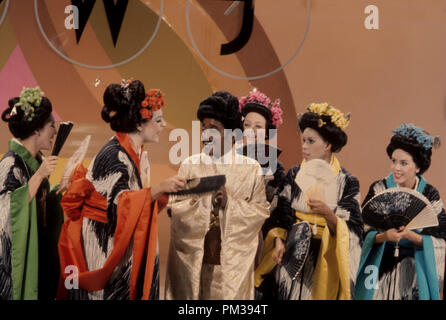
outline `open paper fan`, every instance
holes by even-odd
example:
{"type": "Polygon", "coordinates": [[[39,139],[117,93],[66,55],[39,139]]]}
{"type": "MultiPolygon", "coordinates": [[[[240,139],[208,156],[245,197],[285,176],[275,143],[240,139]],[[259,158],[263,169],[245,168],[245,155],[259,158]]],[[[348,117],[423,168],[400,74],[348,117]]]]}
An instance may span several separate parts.
{"type": "Polygon", "coordinates": [[[386,230],[403,226],[410,230],[438,226],[438,218],[432,205],[427,198],[417,191],[407,188],[402,188],[398,187],[387,189],[376,195],[366,203],[362,210],[363,219],[365,223],[379,230],[386,230]]]}
{"type": "Polygon", "coordinates": [[[330,209],[334,210],[337,205],[337,192],[335,175],[329,163],[321,159],[314,159],[305,163],[300,169],[295,179],[296,184],[298,185],[307,198],[324,201],[330,209]]]}
{"type": "Polygon", "coordinates": [[[292,280],[295,280],[301,271],[305,262],[309,252],[312,235],[310,224],[307,222],[302,222],[293,225],[288,233],[286,241],[286,249],[282,261],[282,265],[290,276],[292,280]]]}
{"type": "Polygon", "coordinates": [[[53,156],[58,156],[70,133],[74,125],[73,122],[69,121],[70,122],[62,122],[59,127],[59,128],[53,148],[52,153],[53,156]]]}

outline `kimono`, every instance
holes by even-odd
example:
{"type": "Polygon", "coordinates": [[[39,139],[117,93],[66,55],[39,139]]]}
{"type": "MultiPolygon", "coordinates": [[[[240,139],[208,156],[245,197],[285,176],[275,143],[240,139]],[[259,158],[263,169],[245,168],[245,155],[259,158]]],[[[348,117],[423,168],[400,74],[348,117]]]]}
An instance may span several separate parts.
{"type": "Polygon", "coordinates": [[[64,225],[59,242],[59,251],[63,276],[60,282],[58,299],[106,300],[149,299],[159,299],[159,264],[157,218],[158,213],[167,203],[167,197],[163,196],[156,201],[152,202],[150,188],[144,188],[141,180],[140,161],[138,154],[132,149],[129,136],[124,133],[117,133],[100,151],[92,162],[88,171],[80,165],[76,170],[71,184],[62,199],[62,206],[68,218],[64,225]],[[65,273],[65,268],[74,265],[78,271],[78,287],[68,286],[70,273],[65,273]]]}
{"type": "Polygon", "coordinates": [[[63,214],[60,205],[60,197],[56,193],[58,185],[51,189],[48,179],[43,180],[34,198],[29,203],[29,189],[28,182],[38,169],[42,161],[42,155],[38,154],[36,158],[17,140],[13,139],[9,143],[9,152],[5,154],[0,163],[0,300],[50,300],[55,299],[59,274],[59,267],[57,251],[57,241],[63,221],[63,214]]]}
{"type": "MultiPolygon", "coordinates": [[[[283,164],[277,160],[282,151],[279,149],[275,150],[276,155],[276,159],[272,159],[275,163],[268,162],[260,164],[261,166],[265,184],[265,189],[267,200],[270,204],[270,211],[273,211],[277,205],[278,196],[277,191],[283,183],[286,173],[283,164]]],[[[258,151],[256,148],[249,152],[248,146],[244,146],[244,147],[237,150],[237,152],[245,156],[251,156],[250,152],[253,152],[253,155],[256,156],[258,151]]],[[[268,158],[274,147],[267,144],[263,145],[259,145],[259,148],[264,148],[264,156],[268,158]]],[[[256,160],[256,157],[252,158],[256,160]]],[[[266,234],[264,231],[264,237],[266,234]]]]}
{"type": "MultiPolygon", "coordinates": [[[[410,241],[403,239],[399,242],[399,257],[394,256],[395,242],[374,243],[376,235],[379,231],[366,224],[365,226],[366,234],[362,250],[360,267],[358,271],[356,294],[356,299],[373,300],[431,300],[439,299],[443,288],[445,266],[446,232],[446,216],[442,201],[438,192],[432,185],[428,184],[422,176],[418,175],[415,189],[427,198],[431,203],[438,217],[439,225],[435,227],[424,228],[416,231],[422,235],[423,245],[419,247],[410,241]]],[[[378,180],[371,185],[363,204],[364,205],[377,194],[388,188],[397,187],[392,172],[386,179],[378,180]]]]}
{"type": "Polygon", "coordinates": [[[204,263],[204,240],[210,226],[210,213],[212,209],[211,198],[211,193],[194,195],[187,198],[170,197],[168,205],[171,213],[171,241],[169,251],[166,284],[166,299],[185,299],[189,300],[206,299],[223,299],[227,300],[238,299],[254,299],[254,261],[258,243],[258,235],[262,225],[269,214],[269,205],[266,200],[264,183],[259,164],[254,160],[232,152],[230,164],[218,163],[205,154],[194,155],[184,160],[180,167],[178,175],[186,178],[192,178],[224,174],[226,178],[227,203],[225,208],[220,210],[219,215],[221,238],[220,264],[212,264],[204,263]]]}
{"type": "Polygon", "coordinates": [[[262,262],[256,270],[255,281],[256,287],[260,287],[265,278],[274,283],[272,298],[283,300],[324,300],[353,299],[356,275],[359,263],[363,225],[360,207],[359,181],[341,166],[333,155],[331,165],[336,177],[336,184],[337,204],[333,211],[337,217],[336,236],[331,235],[324,218],[311,213],[307,205],[304,194],[295,181],[297,175],[301,167],[305,165],[305,161],[300,165],[292,167],[288,172],[284,183],[279,192],[278,205],[265,224],[265,229],[269,231],[266,237],[262,262]],[[276,265],[272,258],[275,245],[275,238],[281,238],[284,242],[292,228],[296,229],[296,252],[288,248],[283,257],[306,250],[306,254],[296,258],[301,260],[302,266],[299,272],[292,277],[283,265],[276,265]],[[304,230],[314,230],[318,232],[304,232],[304,230]]]}

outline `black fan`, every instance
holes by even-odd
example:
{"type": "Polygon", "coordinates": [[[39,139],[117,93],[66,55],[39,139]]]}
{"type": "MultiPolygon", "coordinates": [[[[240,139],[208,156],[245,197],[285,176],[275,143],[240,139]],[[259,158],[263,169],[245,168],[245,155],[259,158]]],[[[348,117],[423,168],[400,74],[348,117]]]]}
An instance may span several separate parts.
{"type": "Polygon", "coordinates": [[[184,196],[201,194],[215,191],[219,189],[226,184],[226,175],[215,175],[215,176],[211,176],[188,179],[186,184],[183,190],[177,192],[169,193],[169,195],[178,196],[184,196]]]}
{"type": "Polygon", "coordinates": [[[282,261],[282,265],[293,280],[298,276],[306,260],[310,247],[312,232],[311,228],[308,222],[302,222],[293,225],[291,229],[288,233],[285,252],[282,261]]]}
{"type": "Polygon", "coordinates": [[[434,209],[429,200],[420,193],[411,189],[405,188],[390,188],[376,195],[366,203],[362,210],[364,222],[374,228],[384,231],[393,228],[397,229],[402,226],[412,229],[416,229],[434,226],[438,225],[438,220],[434,209]]]}
{"type": "Polygon", "coordinates": [[[72,129],[74,125],[73,122],[62,122],[59,127],[59,129],[57,135],[56,140],[53,147],[52,156],[58,156],[72,129]]]}

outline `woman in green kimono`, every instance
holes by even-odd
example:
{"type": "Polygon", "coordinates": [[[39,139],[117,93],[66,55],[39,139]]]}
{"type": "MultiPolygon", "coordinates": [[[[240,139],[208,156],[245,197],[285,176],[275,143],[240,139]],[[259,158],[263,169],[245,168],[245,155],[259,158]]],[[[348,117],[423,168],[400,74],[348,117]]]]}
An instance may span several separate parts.
{"type": "Polygon", "coordinates": [[[14,138],[9,141],[9,150],[0,162],[0,300],[14,300],[55,299],[59,272],[57,250],[57,240],[63,219],[58,197],[55,187],[51,191],[48,177],[56,167],[58,158],[54,156],[44,158],[40,150],[51,150],[53,137],[56,133],[55,121],[52,115],[52,106],[50,100],[42,95],[40,89],[24,88],[20,96],[9,100],[8,107],[2,114],[2,120],[8,123],[9,128],[14,138]]]}

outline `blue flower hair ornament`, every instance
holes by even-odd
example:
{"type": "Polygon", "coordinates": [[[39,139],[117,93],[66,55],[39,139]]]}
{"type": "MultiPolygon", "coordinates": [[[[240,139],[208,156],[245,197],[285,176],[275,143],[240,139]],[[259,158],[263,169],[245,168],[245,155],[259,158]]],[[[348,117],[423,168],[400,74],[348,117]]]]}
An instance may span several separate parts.
{"type": "Polygon", "coordinates": [[[400,135],[409,139],[415,140],[423,149],[428,150],[434,148],[438,148],[440,145],[440,139],[438,136],[434,138],[421,128],[414,125],[412,123],[408,124],[403,123],[396,129],[392,131],[395,135],[396,134],[400,135]]]}

